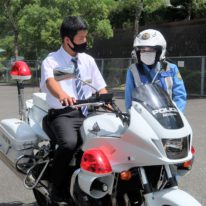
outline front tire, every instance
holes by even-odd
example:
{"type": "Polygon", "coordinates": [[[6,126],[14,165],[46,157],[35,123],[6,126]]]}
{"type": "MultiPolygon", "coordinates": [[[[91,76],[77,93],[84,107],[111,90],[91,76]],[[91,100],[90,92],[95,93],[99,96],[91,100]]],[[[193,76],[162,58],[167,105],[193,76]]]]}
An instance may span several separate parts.
{"type": "Polygon", "coordinates": [[[49,199],[41,193],[41,192],[34,188],[33,191],[34,196],[38,205],[39,206],[59,206],[55,203],[54,203],[49,199]]]}

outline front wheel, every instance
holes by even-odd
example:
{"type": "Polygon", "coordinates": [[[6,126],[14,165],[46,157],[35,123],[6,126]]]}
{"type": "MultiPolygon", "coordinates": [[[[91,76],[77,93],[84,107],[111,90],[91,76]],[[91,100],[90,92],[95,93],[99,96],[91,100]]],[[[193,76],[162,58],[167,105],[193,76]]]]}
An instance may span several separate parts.
{"type": "Polygon", "coordinates": [[[37,189],[34,188],[33,191],[34,196],[38,205],[39,206],[59,206],[55,203],[51,202],[51,200],[43,194],[37,189]]]}

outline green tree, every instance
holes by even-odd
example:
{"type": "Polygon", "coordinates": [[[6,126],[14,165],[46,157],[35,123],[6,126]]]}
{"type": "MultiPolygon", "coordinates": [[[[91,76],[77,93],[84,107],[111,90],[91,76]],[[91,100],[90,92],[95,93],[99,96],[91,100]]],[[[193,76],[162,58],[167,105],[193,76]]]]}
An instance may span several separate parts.
{"type": "Polygon", "coordinates": [[[94,37],[111,38],[113,35],[112,27],[108,18],[109,14],[115,7],[115,0],[42,0],[0,0],[1,5],[5,5],[0,10],[1,14],[0,19],[0,25],[4,26],[4,30],[0,31],[1,42],[0,44],[3,48],[7,47],[7,51],[11,51],[15,46],[15,57],[20,53],[28,59],[35,59],[42,56],[49,51],[57,48],[60,45],[59,28],[64,17],[68,15],[79,15],[86,19],[89,25],[90,34],[89,38],[91,46],[94,37]],[[14,44],[10,43],[14,38],[14,44]]]}
{"type": "MultiPolygon", "coordinates": [[[[21,10],[23,5],[21,1],[19,0],[0,0],[0,6],[1,4],[0,11],[1,15],[0,20],[1,28],[5,28],[1,31],[1,36],[5,37],[4,38],[2,44],[6,44],[11,45],[11,42],[12,38],[10,37],[13,37],[13,52],[15,56],[18,56],[19,54],[19,48],[18,50],[19,42],[19,32],[18,21],[21,16],[21,10]],[[8,34],[7,35],[7,36],[4,35],[8,34]]],[[[8,48],[8,45],[6,49],[11,52],[11,48],[8,48]]]]}
{"type": "Polygon", "coordinates": [[[185,19],[189,19],[205,17],[206,13],[206,0],[152,0],[0,0],[0,29],[0,47],[7,51],[8,57],[21,55],[28,59],[32,59],[41,58],[50,51],[58,48],[59,44],[60,44],[59,29],[63,18],[68,15],[80,15],[89,23],[89,45],[92,46],[93,38],[97,37],[110,39],[113,35],[113,29],[117,29],[121,28],[126,29],[131,29],[134,31],[134,35],[139,32],[139,25],[151,24],[156,23],[174,21],[185,19]]]}
{"type": "MultiPolygon", "coordinates": [[[[116,6],[116,4],[115,0],[70,0],[67,5],[67,11],[72,15],[79,15],[81,16],[88,22],[89,26],[89,40],[90,46],[92,46],[93,40],[96,37],[109,39],[109,38],[113,37],[113,31],[112,26],[109,19],[109,14],[110,16],[111,11],[115,10],[116,6]]],[[[61,15],[65,16],[65,13],[61,15]]]]}
{"type": "Polygon", "coordinates": [[[206,14],[206,0],[181,0],[183,1],[177,0],[117,0],[117,5],[116,10],[112,11],[110,17],[112,24],[114,28],[131,29],[138,33],[138,24],[143,25],[141,26],[150,24],[167,22],[183,20],[187,20],[199,18],[205,18],[206,14]]]}
{"type": "Polygon", "coordinates": [[[160,7],[164,5],[164,1],[162,0],[118,0],[118,5],[116,10],[112,12],[110,16],[112,24],[114,25],[114,28],[133,29],[135,36],[139,31],[139,25],[142,24],[144,16],[145,13],[149,15],[160,7]]]}
{"type": "Polygon", "coordinates": [[[206,13],[206,0],[193,0],[192,2],[192,6],[193,18],[202,18],[204,17],[205,19],[206,13]]]}
{"type": "Polygon", "coordinates": [[[142,10],[142,1],[140,0],[117,0],[116,3],[117,3],[116,7],[117,8],[110,13],[110,17],[112,24],[115,29],[121,28],[126,29],[134,29],[135,27],[135,15],[137,15],[141,14],[142,10]]]}
{"type": "Polygon", "coordinates": [[[44,56],[49,50],[56,49],[60,43],[59,34],[59,27],[61,23],[62,19],[61,15],[59,11],[56,7],[49,7],[51,6],[44,7],[44,5],[38,4],[29,4],[25,6],[23,12],[22,10],[23,15],[19,22],[19,28],[21,36],[20,37],[21,47],[24,52],[26,57],[31,59],[39,57],[44,56]]]}

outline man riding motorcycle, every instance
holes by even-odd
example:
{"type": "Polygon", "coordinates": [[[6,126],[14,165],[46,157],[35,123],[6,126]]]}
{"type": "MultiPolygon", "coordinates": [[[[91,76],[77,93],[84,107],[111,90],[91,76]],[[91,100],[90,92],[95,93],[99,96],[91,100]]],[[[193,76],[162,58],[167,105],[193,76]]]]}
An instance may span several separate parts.
{"type": "MultiPolygon", "coordinates": [[[[67,182],[65,181],[68,173],[67,170],[68,165],[72,158],[75,151],[81,140],[78,140],[79,134],[79,129],[88,113],[87,107],[83,107],[75,109],[73,108],[64,110],[64,106],[71,106],[79,99],[86,99],[90,97],[94,91],[92,88],[82,84],[82,83],[78,78],[85,81],[90,81],[92,86],[97,89],[101,93],[107,93],[106,84],[93,58],[90,56],[84,53],[87,46],[87,24],[79,17],[71,16],[65,18],[61,26],[60,32],[62,40],[62,47],[57,51],[49,54],[47,58],[43,61],[41,69],[41,90],[47,94],[47,101],[50,108],[48,115],[44,120],[45,125],[49,126],[50,134],[49,136],[53,138],[59,146],[54,155],[54,161],[52,171],[52,182],[53,182],[51,194],[53,201],[58,202],[63,202],[67,201],[68,188],[66,189],[67,182]],[[75,72],[77,80],[69,79],[62,80],[57,82],[54,77],[53,71],[56,67],[63,70],[67,67],[75,67],[75,72]]],[[[44,129],[48,131],[45,127],[44,129]]]]}

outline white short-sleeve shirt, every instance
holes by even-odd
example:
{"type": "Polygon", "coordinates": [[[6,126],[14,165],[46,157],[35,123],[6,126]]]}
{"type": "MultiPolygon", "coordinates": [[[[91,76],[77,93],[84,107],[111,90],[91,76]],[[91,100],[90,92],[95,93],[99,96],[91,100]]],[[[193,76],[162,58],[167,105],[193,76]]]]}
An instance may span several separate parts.
{"type": "MultiPolygon", "coordinates": [[[[53,69],[58,67],[59,69],[64,68],[69,66],[73,66],[73,63],[71,62],[72,56],[71,56],[66,52],[62,46],[61,45],[60,49],[55,52],[50,53],[44,60],[42,63],[41,68],[41,80],[40,85],[41,91],[46,93],[47,95],[47,102],[51,108],[56,108],[54,109],[63,108],[58,99],[51,94],[46,85],[46,80],[49,78],[54,77],[53,73],[53,69]]],[[[95,62],[94,58],[93,58],[89,55],[85,53],[78,53],[78,66],[80,73],[81,79],[86,82],[90,84],[99,91],[100,90],[106,87],[106,84],[95,62]]],[[[76,98],[74,99],[78,99],[75,83],[75,79],[68,79],[64,80],[58,81],[62,89],[70,96],[76,98]]],[[[85,96],[86,99],[90,97],[93,93],[95,93],[94,89],[85,84],[83,84],[83,88],[85,96]]]]}

